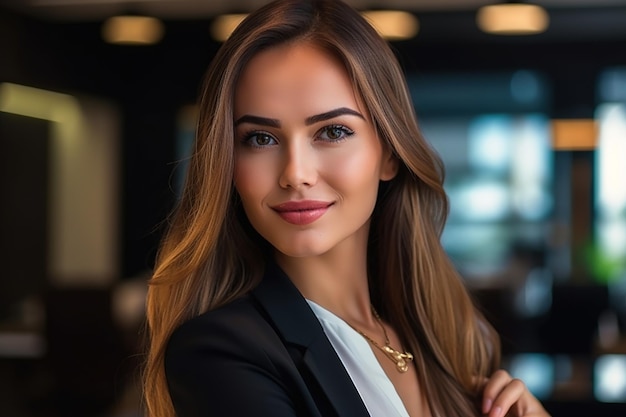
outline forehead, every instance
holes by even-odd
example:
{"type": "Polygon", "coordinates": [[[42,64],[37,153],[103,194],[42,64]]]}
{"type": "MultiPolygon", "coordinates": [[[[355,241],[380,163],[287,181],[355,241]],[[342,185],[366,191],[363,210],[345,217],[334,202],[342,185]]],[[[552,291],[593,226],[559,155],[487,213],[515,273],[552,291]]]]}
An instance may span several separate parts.
{"type": "Polygon", "coordinates": [[[360,109],[351,80],[345,68],[338,58],[318,47],[305,42],[300,42],[274,47],[256,54],[246,65],[236,86],[234,116],[252,112],[260,114],[274,112],[317,112],[344,106],[360,109]]]}

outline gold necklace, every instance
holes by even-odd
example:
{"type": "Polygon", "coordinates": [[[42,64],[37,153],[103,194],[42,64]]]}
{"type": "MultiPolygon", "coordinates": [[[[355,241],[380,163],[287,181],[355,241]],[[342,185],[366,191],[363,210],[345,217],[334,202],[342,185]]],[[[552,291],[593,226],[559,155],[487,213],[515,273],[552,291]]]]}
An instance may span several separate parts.
{"type": "Polygon", "coordinates": [[[371,344],[380,350],[391,360],[395,363],[398,372],[403,373],[408,372],[409,363],[413,360],[413,356],[410,352],[406,351],[403,353],[390,346],[390,341],[388,335],[380,317],[372,305],[372,311],[376,320],[384,332],[385,342],[383,347],[365,333],[348,323],[348,325],[356,331],[362,336],[371,344]]]}

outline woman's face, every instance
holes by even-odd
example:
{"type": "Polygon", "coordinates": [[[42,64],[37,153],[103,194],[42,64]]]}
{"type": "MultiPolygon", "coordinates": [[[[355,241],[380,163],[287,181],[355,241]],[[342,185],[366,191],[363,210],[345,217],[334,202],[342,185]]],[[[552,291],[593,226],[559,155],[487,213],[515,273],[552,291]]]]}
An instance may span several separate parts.
{"type": "Polygon", "coordinates": [[[246,66],[236,88],[234,113],[235,133],[235,187],[241,198],[245,212],[254,228],[282,254],[292,257],[309,257],[322,255],[341,246],[363,245],[367,239],[370,217],[375,205],[379,181],[392,179],[398,169],[395,161],[383,147],[364,108],[357,99],[346,71],[335,58],[309,44],[301,42],[269,49],[256,55],[246,66]]]}

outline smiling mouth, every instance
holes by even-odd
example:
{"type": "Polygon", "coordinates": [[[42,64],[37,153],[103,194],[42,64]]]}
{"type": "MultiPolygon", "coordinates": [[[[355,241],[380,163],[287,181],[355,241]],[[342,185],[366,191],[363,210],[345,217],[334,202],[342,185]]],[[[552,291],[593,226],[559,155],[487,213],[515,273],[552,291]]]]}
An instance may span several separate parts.
{"type": "Polygon", "coordinates": [[[282,219],[291,224],[298,225],[306,225],[312,223],[324,215],[334,203],[318,201],[291,201],[272,207],[282,219]]]}

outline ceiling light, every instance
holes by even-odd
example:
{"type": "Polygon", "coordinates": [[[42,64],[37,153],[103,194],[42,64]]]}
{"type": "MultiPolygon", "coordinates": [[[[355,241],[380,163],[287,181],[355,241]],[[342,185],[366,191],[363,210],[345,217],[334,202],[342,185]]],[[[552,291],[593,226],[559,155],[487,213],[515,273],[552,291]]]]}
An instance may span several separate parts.
{"type": "MultiPolygon", "coordinates": [[[[415,16],[407,12],[399,11],[384,11],[368,11],[361,13],[379,33],[383,37],[390,40],[398,40],[409,39],[413,37],[418,33],[419,23],[415,16]]],[[[214,39],[220,42],[225,41],[248,14],[224,14],[215,18],[211,28],[211,32],[214,39]]]]}
{"type": "Polygon", "coordinates": [[[108,19],[104,22],[102,29],[102,35],[106,42],[116,44],[146,45],[158,43],[162,39],[164,32],[164,28],[161,21],[152,17],[127,15],[125,16],[115,16],[108,19]]]}
{"type": "Polygon", "coordinates": [[[219,16],[215,18],[212,24],[211,31],[213,38],[219,42],[223,42],[229,38],[232,33],[235,29],[248,14],[225,14],[219,16]]]}
{"type": "Polygon", "coordinates": [[[499,4],[483,6],[478,11],[476,20],[478,25],[481,30],[487,33],[502,35],[526,35],[535,34],[543,32],[547,29],[549,22],[549,17],[547,11],[539,6],[530,4],[510,3],[499,4]]]}
{"type": "Polygon", "coordinates": [[[405,40],[415,37],[419,29],[419,24],[418,19],[412,14],[404,11],[380,10],[375,11],[366,11],[361,13],[378,32],[384,38],[390,40],[405,40]]]}

